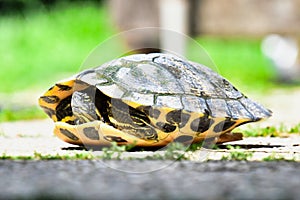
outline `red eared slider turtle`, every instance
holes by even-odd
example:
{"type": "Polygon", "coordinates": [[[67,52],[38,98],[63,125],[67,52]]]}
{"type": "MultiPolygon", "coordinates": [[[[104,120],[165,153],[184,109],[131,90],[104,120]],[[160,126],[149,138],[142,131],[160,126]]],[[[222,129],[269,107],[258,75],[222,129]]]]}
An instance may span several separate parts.
{"type": "Polygon", "coordinates": [[[55,134],[61,139],[69,143],[81,145],[107,145],[114,141],[120,144],[135,144],[142,147],[163,146],[173,141],[188,143],[202,141],[206,138],[217,138],[221,135],[227,135],[237,126],[250,122],[255,122],[271,116],[271,111],[249,99],[240,92],[225,79],[207,67],[172,55],[155,53],[156,54],[138,54],[124,57],[111,61],[93,69],[85,70],[69,80],[57,83],[46,92],[39,100],[39,104],[55,123],[55,134]]]}

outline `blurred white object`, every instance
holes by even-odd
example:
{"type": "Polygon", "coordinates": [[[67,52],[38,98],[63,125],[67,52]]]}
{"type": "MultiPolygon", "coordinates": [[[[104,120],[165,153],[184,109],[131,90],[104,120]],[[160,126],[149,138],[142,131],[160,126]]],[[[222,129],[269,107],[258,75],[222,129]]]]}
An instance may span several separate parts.
{"type": "Polygon", "coordinates": [[[184,57],[185,53],[186,45],[186,37],[188,30],[188,0],[159,0],[159,12],[160,16],[159,19],[160,27],[167,30],[173,31],[179,33],[170,35],[168,31],[161,31],[160,38],[160,42],[162,51],[168,52],[172,52],[180,56],[184,57]]]}
{"type": "Polygon", "coordinates": [[[269,35],[263,40],[262,45],[262,50],[265,56],[269,59],[270,59],[272,63],[278,72],[279,80],[289,82],[294,80],[299,79],[299,63],[297,63],[298,50],[297,42],[291,38],[285,37],[278,35],[274,34],[270,34],[272,35],[269,35]]]}

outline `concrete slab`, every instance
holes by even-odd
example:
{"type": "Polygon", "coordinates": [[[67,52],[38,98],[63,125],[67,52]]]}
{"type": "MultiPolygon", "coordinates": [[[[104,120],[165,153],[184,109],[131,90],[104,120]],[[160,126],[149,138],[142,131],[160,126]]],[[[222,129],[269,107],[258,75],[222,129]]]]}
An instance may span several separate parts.
{"type": "MultiPolygon", "coordinates": [[[[0,123],[0,155],[2,154],[16,156],[32,156],[35,152],[47,155],[67,155],[71,153],[80,153],[86,150],[78,148],[78,146],[69,144],[62,141],[55,137],[52,132],[53,128],[53,124],[51,120],[37,120],[33,121],[23,121],[4,123],[0,123]]],[[[249,159],[254,160],[261,160],[266,157],[276,154],[280,157],[300,161],[300,135],[294,134],[287,138],[256,137],[244,138],[244,140],[226,143],[219,147],[224,149],[212,150],[203,148],[198,151],[189,154],[190,159],[194,161],[217,160],[229,155],[231,151],[224,148],[227,145],[238,146],[242,147],[239,151],[252,152],[253,156],[249,159]]],[[[153,152],[146,151],[142,152],[126,152],[122,154],[123,158],[142,158],[148,156],[153,156],[153,152]]],[[[94,151],[94,155],[101,155],[102,151],[94,151]]],[[[157,153],[163,154],[165,151],[158,151],[157,153]]]]}

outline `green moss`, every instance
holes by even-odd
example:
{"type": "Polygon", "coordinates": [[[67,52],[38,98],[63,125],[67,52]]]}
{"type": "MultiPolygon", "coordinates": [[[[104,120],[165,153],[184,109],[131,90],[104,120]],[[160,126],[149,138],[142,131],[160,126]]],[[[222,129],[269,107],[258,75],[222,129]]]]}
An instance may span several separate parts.
{"type": "Polygon", "coordinates": [[[268,156],[263,158],[263,161],[269,162],[278,161],[283,161],[292,162],[296,162],[296,161],[295,157],[291,158],[290,159],[275,153],[272,154],[268,156]]]}
{"type": "Polygon", "coordinates": [[[296,133],[300,134],[300,123],[292,127],[288,130],[288,133],[296,133]]]}
{"type": "Polygon", "coordinates": [[[233,161],[231,160],[238,161],[247,161],[253,157],[253,152],[251,152],[243,150],[238,146],[234,147],[230,145],[227,145],[227,147],[230,151],[229,150],[229,155],[223,155],[221,159],[222,160],[228,160],[233,161]]]}
{"type": "Polygon", "coordinates": [[[124,159],[131,160],[140,159],[145,160],[143,159],[152,160],[185,160],[188,158],[185,154],[186,150],[187,150],[187,146],[183,145],[184,144],[173,142],[175,143],[170,143],[165,149],[164,151],[159,151],[155,152],[151,155],[146,156],[145,158],[141,158],[129,157],[122,158],[123,153],[128,151],[135,147],[135,145],[126,145],[118,146],[116,142],[112,142],[112,146],[103,148],[102,149],[103,154],[99,157],[102,159],[109,160],[117,160],[124,159]]]}
{"type": "Polygon", "coordinates": [[[63,155],[57,154],[53,155],[49,154],[44,154],[36,152],[35,151],[33,155],[23,156],[16,156],[8,155],[5,153],[4,153],[0,156],[0,160],[88,160],[97,158],[93,155],[93,154],[89,152],[75,153],[71,153],[67,155],[63,155]]]}

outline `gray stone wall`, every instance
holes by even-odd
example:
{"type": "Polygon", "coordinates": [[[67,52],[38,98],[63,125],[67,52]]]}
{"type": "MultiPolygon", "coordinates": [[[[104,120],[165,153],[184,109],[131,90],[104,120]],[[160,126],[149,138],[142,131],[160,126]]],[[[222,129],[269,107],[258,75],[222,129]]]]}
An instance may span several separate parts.
{"type": "Polygon", "coordinates": [[[300,0],[201,0],[197,12],[195,16],[198,20],[196,29],[197,33],[218,34],[224,34],[229,35],[233,34],[244,35],[261,35],[270,33],[293,34],[300,35],[300,0]]]}
{"type": "MultiPolygon", "coordinates": [[[[300,36],[300,0],[186,0],[190,3],[189,21],[191,33],[196,34],[237,35],[262,35],[270,33],[292,34],[292,35],[300,36]]],[[[109,2],[113,17],[120,30],[126,30],[140,27],[159,26],[159,9],[158,0],[109,0],[109,2]]]]}

